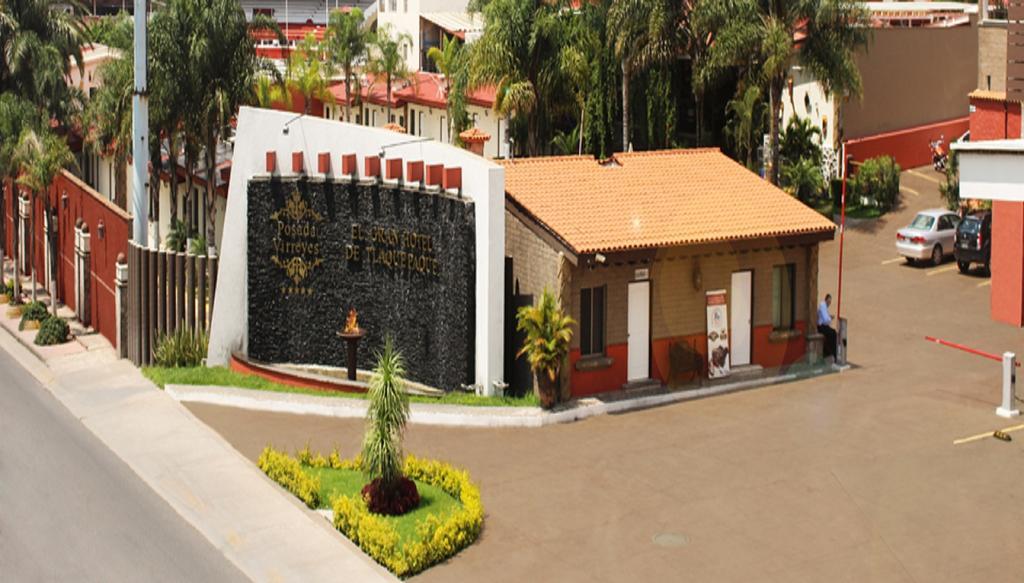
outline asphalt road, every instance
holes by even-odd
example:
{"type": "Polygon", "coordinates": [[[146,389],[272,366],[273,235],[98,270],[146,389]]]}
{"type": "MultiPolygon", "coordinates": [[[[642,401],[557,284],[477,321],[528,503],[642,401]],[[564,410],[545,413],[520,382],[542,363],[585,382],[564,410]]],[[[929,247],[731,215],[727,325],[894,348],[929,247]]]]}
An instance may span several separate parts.
{"type": "Polygon", "coordinates": [[[44,581],[246,581],[245,577],[227,559],[162,500],[6,353],[0,351],[0,558],[0,580],[13,582],[44,581]]]}

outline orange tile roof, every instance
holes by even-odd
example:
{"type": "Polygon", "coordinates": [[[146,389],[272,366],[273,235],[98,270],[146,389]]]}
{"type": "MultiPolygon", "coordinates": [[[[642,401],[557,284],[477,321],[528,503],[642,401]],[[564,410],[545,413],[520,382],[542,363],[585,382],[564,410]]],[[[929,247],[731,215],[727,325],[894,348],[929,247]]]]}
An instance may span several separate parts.
{"type": "Polygon", "coordinates": [[[1006,91],[996,91],[977,89],[968,94],[969,99],[973,99],[991,101],[997,101],[1001,102],[1006,101],[1015,101],[1012,99],[1008,99],[1006,91]]]}
{"type": "Polygon", "coordinates": [[[506,195],[536,221],[552,232],[577,253],[581,254],[805,234],[820,234],[832,238],[835,226],[832,222],[715,149],[691,149],[617,154],[607,161],[599,161],[587,156],[528,158],[504,161],[506,195]]]}

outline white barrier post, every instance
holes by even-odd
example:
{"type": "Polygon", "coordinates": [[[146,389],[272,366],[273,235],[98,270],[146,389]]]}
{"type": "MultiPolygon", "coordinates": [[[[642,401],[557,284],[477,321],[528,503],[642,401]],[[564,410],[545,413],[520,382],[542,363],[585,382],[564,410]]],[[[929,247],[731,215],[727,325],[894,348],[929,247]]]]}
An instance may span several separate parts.
{"type": "Polygon", "coordinates": [[[997,408],[996,413],[999,417],[1010,418],[1015,417],[1020,415],[1020,411],[1015,408],[1016,395],[1015,394],[1015,354],[1011,352],[1005,352],[1002,359],[1003,367],[1003,379],[1002,402],[1001,406],[997,408]]]}

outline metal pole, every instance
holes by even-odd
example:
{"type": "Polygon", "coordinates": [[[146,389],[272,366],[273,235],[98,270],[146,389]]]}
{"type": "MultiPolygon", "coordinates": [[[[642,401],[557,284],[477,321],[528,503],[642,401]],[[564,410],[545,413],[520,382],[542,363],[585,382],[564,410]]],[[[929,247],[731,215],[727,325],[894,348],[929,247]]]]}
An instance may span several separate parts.
{"type": "MultiPolygon", "coordinates": [[[[836,291],[836,327],[838,332],[843,320],[843,244],[846,239],[846,177],[848,164],[846,158],[846,142],[844,141],[840,146],[841,160],[843,164],[843,192],[840,207],[839,232],[839,287],[836,291]]],[[[836,362],[841,363],[846,363],[846,350],[842,341],[837,340],[836,345],[836,362]]]]}
{"type": "Polygon", "coordinates": [[[1004,352],[1002,356],[1003,370],[1002,381],[1002,402],[1001,406],[997,408],[996,413],[999,417],[1010,418],[1020,416],[1020,411],[1015,408],[1016,403],[1015,386],[1015,354],[1011,352],[1004,352]]]}
{"type": "Polygon", "coordinates": [[[133,105],[133,202],[132,206],[133,216],[133,240],[142,247],[149,247],[148,226],[148,200],[149,192],[147,179],[149,162],[148,128],[147,51],[147,0],[134,0],[134,78],[133,105]]]}

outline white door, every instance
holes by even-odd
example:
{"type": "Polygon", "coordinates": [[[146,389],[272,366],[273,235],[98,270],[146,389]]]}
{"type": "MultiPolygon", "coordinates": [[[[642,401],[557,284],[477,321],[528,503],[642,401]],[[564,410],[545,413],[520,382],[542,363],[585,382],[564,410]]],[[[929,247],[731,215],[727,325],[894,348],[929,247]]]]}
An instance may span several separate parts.
{"type": "Polygon", "coordinates": [[[731,365],[736,366],[748,365],[751,361],[751,339],[752,271],[740,271],[732,273],[731,285],[730,328],[731,341],[730,339],[731,365]]]}
{"type": "Polygon", "coordinates": [[[628,352],[627,381],[649,378],[650,338],[650,281],[639,281],[629,283],[628,288],[628,352]]]}

